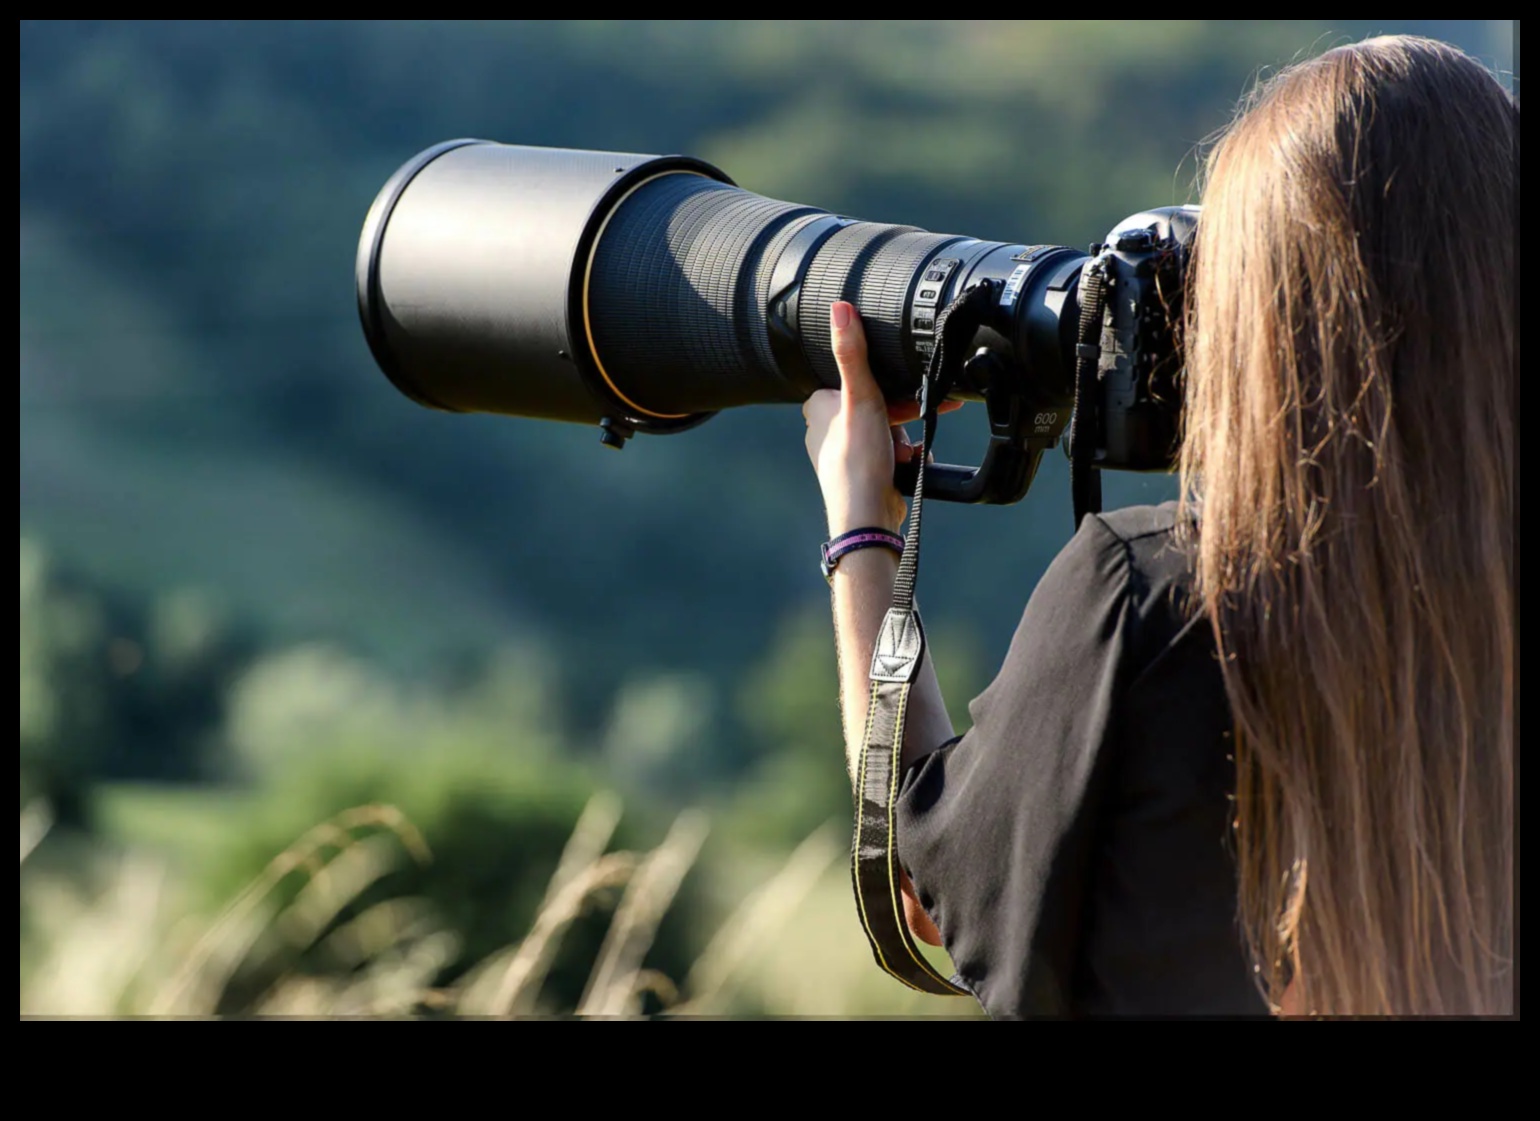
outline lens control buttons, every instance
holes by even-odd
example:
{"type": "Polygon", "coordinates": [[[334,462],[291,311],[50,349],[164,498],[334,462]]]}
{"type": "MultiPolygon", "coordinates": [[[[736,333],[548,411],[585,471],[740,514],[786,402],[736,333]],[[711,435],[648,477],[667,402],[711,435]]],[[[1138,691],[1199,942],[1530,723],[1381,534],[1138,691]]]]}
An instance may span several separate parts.
{"type": "Polygon", "coordinates": [[[910,311],[910,338],[915,354],[924,362],[928,362],[934,349],[934,329],[947,284],[960,263],[958,258],[938,258],[927,264],[921,277],[910,311]]]}

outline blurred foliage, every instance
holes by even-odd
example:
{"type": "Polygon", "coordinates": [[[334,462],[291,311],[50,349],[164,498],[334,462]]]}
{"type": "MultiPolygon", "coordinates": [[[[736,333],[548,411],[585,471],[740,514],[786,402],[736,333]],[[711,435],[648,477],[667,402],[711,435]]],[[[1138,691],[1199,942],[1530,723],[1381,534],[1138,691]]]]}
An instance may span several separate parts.
{"type": "MultiPolygon", "coordinates": [[[[374,193],[401,161],[435,141],[466,134],[525,144],[696,154],[717,162],[745,188],[865,217],[1006,240],[1092,242],[1128,212],[1189,199],[1201,148],[1257,73],[1344,39],[1395,29],[1441,36],[1516,70],[1508,21],[308,21],[22,21],[20,60],[20,381],[22,949],[24,1011],[145,1011],[176,978],[197,984],[187,1008],[332,1011],[484,1008],[478,977],[505,976],[560,918],[560,949],[539,963],[541,1008],[578,1008],[604,960],[606,997],[637,1008],[628,985],[675,984],[697,1010],[782,1014],[960,1012],[909,994],[877,973],[852,914],[840,851],[850,819],[827,606],[813,556],[824,527],[795,409],[731,410],[694,432],[605,454],[576,426],[433,413],[406,402],[375,370],[357,326],[352,277],[356,235],[374,193]],[[601,791],[623,798],[626,816],[584,860],[602,871],[569,916],[551,881],[601,791]],[[684,878],[675,893],[655,865],[645,905],[626,910],[625,885],[661,850],[684,878]],[[617,923],[646,931],[645,966],[609,939],[617,923]],[[711,812],[711,839],[695,851],[692,805],[711,812]]],[[[1051,455],[1028,498],[1012,509],[929,507],[921,595],[955,726],[1005,649],[1030,589],[1070,530],[1065,464],[1051,455]]],[[[1108,477],[1108,506],[1168,497],[1168,477],[1108,477]]],[[[965,409],[941,432],[941,459],[974,457],[980,420],[965,409]]]]}
{"type": "Polygon", "coordinates": [[[21,804],[46,797],[64,821],[83,824],[88,814],[86,786],[93,779],[143,779],[185,781],[220,777],[220,754],[215,741],[223,715],[226,687],[251,654],[250,643],[233,632],[212,606],[193,593],[168,593],[146,605],[111,595],[57,566],[38,543],[23,537],[20,550],[20,734],[21,804]]]}
{"type": "MultiPolygon", "coordinates": [[[[566,838],[589,796],[614,778],[580,763],[562,714],[559,693],[542,661],[533,652],[503,651],[468,687],[453,689],[398,682],[333,648],[299,647],[259,659],[233,684],[224,733],[230,765],[249,794],[214,804],[201,824],[166,810],[180,802],[195,815],[202,799],[156,788],[113,787],[102,800],[113,834],[153,840],[191,860],[200,903],[204,908],[232,895],[292,838],[311,825],[355,805],[390,804],[411,819],[434,854],[432,862],[405,864],[363,892],[344,918],[399,894],[423,901],[456,935],[458,951],[445,965],[447,978],[505,945],[528,926],[566,838]],[[176,821],[162,832],[156,822],[176,821]]],[[[569,940],[575,956],[556,963],[551,980],[559,996],[575,1003],[606,919],[603,914],[579,924],[569,940]]],[[[670,912],[657,952],[663,966],[679,967],[700,922],[693,883],[670,912]]],[[[655,843],[661,828],[642,804],[618,834],[619,841],[655,843]]],[[[638,739],[660,741],[673,729],[671,722],[655,728],[643,712],[628,713],[638,739]]],[[[241,991],[273,981],[265,974],[244,981],[241,991]]],[[[298,967],[283,960],[268,969],[298,967]]]]}

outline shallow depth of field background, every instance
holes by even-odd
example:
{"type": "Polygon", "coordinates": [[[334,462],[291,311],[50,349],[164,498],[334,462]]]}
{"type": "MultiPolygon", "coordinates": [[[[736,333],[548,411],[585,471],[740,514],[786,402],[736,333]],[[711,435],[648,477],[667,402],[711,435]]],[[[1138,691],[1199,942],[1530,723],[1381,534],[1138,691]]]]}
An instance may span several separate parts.
{"type": "MultiPolygon", "coordinates": [[[[22,22],[20,56],[21,1009],[23,1013],[625,1014],[669,1009],[734,1015],[969,1014],[958,1002],[912,995],[877,972],[858,930],[844,864],[849,822],[826,595],[814,558],[824,527],[796,408],[738,409],[678,438],[640,438],[615,455],[586,427],[430,413],[401,397],[374,367],[357,322],[352,278],[356,236],[374,194],[401,161],[449,137],[709,158],[751,191],[863,217],[1000,240],[1085,245],[1136,210],[1194,200],[1197,159],[1253,78],[1297,57],[1384,30],[1447,38],[1508,74],[1518,67],[1513,21],[1426,21],[189,23],[22,22]]],[[[955,720],[998,665],[1032,585],[1070,530],[1066,464],[1056,456],[1019,506],[935,509],[927,519],[922,599],[955,720]]],[[[1109,477],[1108,506],[1170,497],[1169,478],[1109,477]]],[[[966,410],[944,423],[942,459],[976,456],[980,421],[966,410]]]]}

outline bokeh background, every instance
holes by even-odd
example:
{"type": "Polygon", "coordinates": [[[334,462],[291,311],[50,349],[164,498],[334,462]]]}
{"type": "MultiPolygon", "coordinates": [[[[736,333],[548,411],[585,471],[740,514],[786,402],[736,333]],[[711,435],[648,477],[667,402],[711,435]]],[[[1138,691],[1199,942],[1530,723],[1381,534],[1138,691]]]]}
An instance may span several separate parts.
{"type": "MultiPolygon", "coordinates": [[[[1128,212],[1191,200],[1202,148],[1256,77],[1292,60],[1373,33],[1407,31],[1451,40],[1515,82],[1517,21],[1156,21],[21,22],[20,44],[21,1009],[23,1013],[610,1014],[674,1010],[733,1015],[968,1014],[957,1002],[909,995],[872,966],[847,893],[849,794],[843,773],[826,589],[815,564],[822,517],[795,407],[736,410],[690,433],[605,452],[589,428],[427,412],[398,395],[374,367],[356,320],[355,239],[374,194],[399,163],[435,141],[467,135],[525,144],[704,156],[750,190],[862,217],[1006,241],[1092,243],[1128,212]]],[[[1054,457],[1024,501],[1010,508],[933,508],[921,595],[956,722],[998,664],[1034,582],[1071,530],[1066,465],[1054,457]]],[[[1168,477],[1109,477],[1108,506],[1171,497],[1168,477]]],[[[946,422],[944,459],[967,459],[984,439],[967,410],[946,422]]]]}

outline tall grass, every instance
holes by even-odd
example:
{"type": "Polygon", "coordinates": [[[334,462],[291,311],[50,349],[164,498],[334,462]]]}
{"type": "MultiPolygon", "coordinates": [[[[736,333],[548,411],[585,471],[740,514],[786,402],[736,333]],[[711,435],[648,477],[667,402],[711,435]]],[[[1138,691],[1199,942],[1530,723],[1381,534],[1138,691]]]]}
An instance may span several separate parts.
{"type": "MultiPolygon", "coordinates": [[[[24,916],[41,929],[42,956],[22,971],[22,1015],[207,1017],[217,1015],[514,1017],[557,1014],[612,1018],[640,1016],[644,1010],[688,1014],[721,1014],[733,1011],[736,989],[756,955],[777,940],[843,851],[831,830],[815,831],[730,914],[684,978],[667,977],[646,966],[647,954],[682,882],[699,857],[709,827],[702,813],[681,813],[662,842],[650,851],[609,851],[621,806],[613,796],[597,795],[579,817],[528,931],[521,939],[478,962],[448,985],[437,981],[457,958],[459,941],[422,900],[397,897],[367,904],[364,893],[404,862],[432,860],[425,838],[397,809],[383,805],[359,806],[320,823],[290,844],[210,921],[168,921],[168,876],[162,867],[141,857],[122,857],[105,870],[101,889],[82,895],[45,870],[23,880],[24,916]],[[543,988],[564,936],[576,921],[619,892],[619,899],[577,1007],[559,1008],[543,1000],[543,988]],[[236,983],[259,965],[295,960],[302,954],[328,964],[324,972],[283,969],[249,993],[236,983]]],[[[21,863],[25,868],[50,826],[46,807],[34,803],[21,814],[21,863]]]]}

